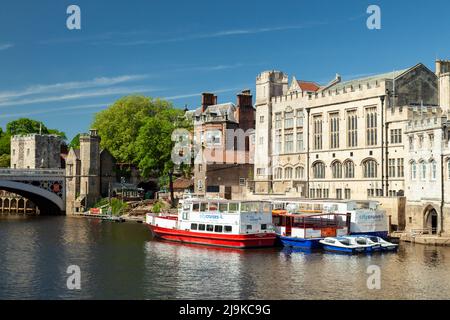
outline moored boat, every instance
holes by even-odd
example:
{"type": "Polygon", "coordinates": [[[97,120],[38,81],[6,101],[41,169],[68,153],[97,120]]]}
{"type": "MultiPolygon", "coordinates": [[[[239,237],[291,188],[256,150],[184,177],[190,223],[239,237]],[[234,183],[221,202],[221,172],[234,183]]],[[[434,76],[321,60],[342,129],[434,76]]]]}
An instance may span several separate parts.
{"type": "Polygon", "coordinates": [[[353,235],[349,236],[345,236],[343,237],[349,240],[351,244],[363,246],[364,247],[366,252],[370,252],[379,251],[381,250],[381,246],[379,243],[373,242],[370,238],[361,236],[356,236],[353,235]]]}
{"type": "Polygon", "coordinates": [[[147,214],[146,222],[154,236],[167,240],[187,243],[244,249],[248,248],[269,247],[274,245],[276,236],[273,230],[271,213],[272,207],[269,202],[257,201],[234,201],[219,199],[205,199],[193,198],[184,200],[177,215],[161,215],[147,214]]]}
{"type": "Polygon", "coordinates": [[[380,249],[383,251],[396,251],[398,248],[398,244],[395,244],[387,241],[382,238],[377,236],[365,235],[361,235],[361,237],[363,237],[368,238],[371,242],[380,244],[380,249]]]}
{"type": "Polygon", "coordinates": [[[364,253],[366,250],[366,246],[357,244],[352,242],[349,238],[343,237],[328,237],[319,241],[322,246],[324,250],[328,251],[346,253],[354,254],[357,253],[364,253]]]}

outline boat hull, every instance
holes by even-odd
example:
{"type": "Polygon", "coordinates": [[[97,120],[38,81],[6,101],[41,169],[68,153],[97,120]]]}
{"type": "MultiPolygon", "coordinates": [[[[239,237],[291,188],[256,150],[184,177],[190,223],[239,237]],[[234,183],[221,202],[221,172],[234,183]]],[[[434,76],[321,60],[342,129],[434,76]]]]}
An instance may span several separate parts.
{"type": "Polygon", "coordinates": [[[243,249],[248,248],[252,248],[271,247],[275,245],[276,235],[273,233],[269,233],[249,234],[243,235],[223,234],[203,233],[158,227],[159,226],[148,225],[154,236],[165,240],[178,242],[222,247],[243,249]]]}
{"type": "Polygon", "coordinates": [[[300,248],[309,249],[316,249],[321,247],[320,243],[319,241],[323,239],[316,239],[318,238],[312,239],[305,239],[293,237],[279,236],[278,236],[283,246],[288,247],[300,248]]]}
{"type": "Polygon", "coordinates": [[[351,248],[335,246],[330,245],[322,244],[323,249],[327,251],[342,253],[355,254],[364,253],[366,249],[362,248],[351,248]]]}

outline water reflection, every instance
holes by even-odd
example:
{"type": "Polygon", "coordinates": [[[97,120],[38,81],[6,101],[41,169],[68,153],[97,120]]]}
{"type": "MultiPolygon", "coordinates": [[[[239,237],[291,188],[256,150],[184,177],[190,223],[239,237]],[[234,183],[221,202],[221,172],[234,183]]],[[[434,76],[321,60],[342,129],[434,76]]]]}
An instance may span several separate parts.
{"type": "Polygon", "coordinates": [[[33,219],[0,219],[0,299],[22,298],[56,299],[258,299],[450,299],[450,268],[446,264],[450,248],[402,244],[397,253],[375,253],[371,255],[342,255],[285,248],[274,248],[243,251],[182,244],[153,240],[146,226],[139,224],[121,224],[84,219],[40,217],[33,219]],[[71,291],[66,288],[67,268],[71,264],[79,265],[82,273],[82,291],[71,291]],[[381,290],[368,290],[367,285],[367,268],[372,265],[381,267],[381,290]]]}

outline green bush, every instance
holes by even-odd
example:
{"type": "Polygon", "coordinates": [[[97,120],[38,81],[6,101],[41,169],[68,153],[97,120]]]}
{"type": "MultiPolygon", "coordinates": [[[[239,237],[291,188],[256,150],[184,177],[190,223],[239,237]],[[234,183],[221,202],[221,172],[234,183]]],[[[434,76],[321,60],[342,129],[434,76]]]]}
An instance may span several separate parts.
{"type": "Polygon", "coordinates": [[[115,198],[111,199],[111,211],[112,215],[117,216],[118,216],[122,215],[124,210],[128,207],[128,205],[127,203],[115,198]]]}
{"type": "Polygon", "coordinates": [[[161,211],[161,209],[162,207],[160,202],[158,202],[154,204],[152,208],[152,212],[155,213],[160,213],[161,211]]]}

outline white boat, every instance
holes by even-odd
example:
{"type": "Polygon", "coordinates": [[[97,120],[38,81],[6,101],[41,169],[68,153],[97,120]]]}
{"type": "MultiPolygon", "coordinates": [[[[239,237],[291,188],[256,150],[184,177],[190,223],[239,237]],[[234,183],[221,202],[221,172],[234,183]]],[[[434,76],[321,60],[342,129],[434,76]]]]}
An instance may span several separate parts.
{"type": "Polygon", "coordinates": [[[365,253],[367,245],[360,245],[350,239],[346,237],[328,237],[319,241],[322,245],[325,250],[330,251],[348,253],[365,253]]]}
{"type": "Polygon", "coordinates": [[[381,244],[372,240],[371,237],[367,236],[363,236],[359,235],[355,236],[349,235],[351,236],[344,236],[344,237],[349,239],[350,243],[359,245],[364,246],[366,251],[369,252],[377,251],[381,250],[381,244]]]}
{"type": "Polygon", "coordinates": [[[360,237],[365,237],[369,239],[371,242],[380,244],[381,250],[386,251],[394,251],[398,249],[398,244],[395,244],[387,241],[380,237],[368,235],[363,235],[360,237]]]}

